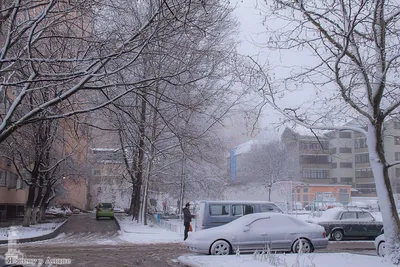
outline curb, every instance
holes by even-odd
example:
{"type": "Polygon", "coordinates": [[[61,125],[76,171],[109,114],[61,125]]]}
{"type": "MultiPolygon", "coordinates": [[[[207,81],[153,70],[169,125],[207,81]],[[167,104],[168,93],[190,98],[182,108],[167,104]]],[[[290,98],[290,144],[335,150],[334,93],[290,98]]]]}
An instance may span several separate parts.
{"type": "Polygon", "coordinates": [[[11,242],[20,243],[24,243],[41,241],[54,238],[55,237],[59,234],[61,230],[67,222],[69,220],[69,216],[65,221],[60,224],[53,232],[40,236],[35,237],[18,239],[6,240],[0,240],[0,244],[8,244],[11,240],[11,242]]]}
{"type": "Polygon", "coordinates": [[[203,267],[203,266],[192,261],[187,258],[188,257],[183,256],[179,256],[177,260],[178,260],[178,261],[182,266],[189,267],[203,267]]]}
{"type": "Polygon", "coordinates": [[[119,229],[119,231],[124,232],[121,227],[119,219],[116,218],[119,217],[114,215],[114,220],[116,223],[119,229]]]}

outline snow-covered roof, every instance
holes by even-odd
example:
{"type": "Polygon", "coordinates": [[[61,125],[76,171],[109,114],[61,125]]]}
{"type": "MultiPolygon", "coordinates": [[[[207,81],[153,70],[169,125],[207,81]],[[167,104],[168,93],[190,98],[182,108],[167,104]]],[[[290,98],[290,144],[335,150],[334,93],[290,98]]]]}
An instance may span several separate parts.
{"type": "MultiPolygon", "coordinates": [[[[258,140],[250,140],[244,143],[240,144],[232,149],[236,150],[235,151],[235,155],[238,155],[247,153],[251,150],[253,145],[265,144],[265,142],[258,140]]],[[[228,157],[230,156],[229,154],[228,157]]]]}

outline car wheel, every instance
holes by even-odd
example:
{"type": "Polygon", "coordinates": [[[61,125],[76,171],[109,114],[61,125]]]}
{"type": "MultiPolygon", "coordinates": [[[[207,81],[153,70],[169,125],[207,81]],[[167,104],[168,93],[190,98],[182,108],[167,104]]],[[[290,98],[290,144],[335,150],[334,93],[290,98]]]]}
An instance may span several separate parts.
{"type": "Polygon", "coordinates": [[[229,243],[223,240],[216,240],[212,245],[210,251],[212,255],[229,255],[231,251],[231,247],[229,243]]]}
{"type": "Polygon", "coordinates": [[[100,217],[96,216],[96,220],[99,220],[99,218],[100,217]]]}
{"type": "Polygon", "coordinates": [[[335,241],[339,241],[343,240],[344,235],[342,230],[334,230],[331,234],[331,239],[335,241]]]}
{"type": "Polygon", "coordinates": [[[378,254],[380,257],[384,257],[386,253],[386,251],[385,242],[380,242],[378,246],[378,254]]]}
{"type": "Polygon", "coordinates": [[[299,239],[295,241],[292,247],[292,252],[294,253],[298,253],[300,249],[300,243],[302,243],[302,253],[309,253],[313,252],[313,248],[311,242],[306,239],[299,239]]]}

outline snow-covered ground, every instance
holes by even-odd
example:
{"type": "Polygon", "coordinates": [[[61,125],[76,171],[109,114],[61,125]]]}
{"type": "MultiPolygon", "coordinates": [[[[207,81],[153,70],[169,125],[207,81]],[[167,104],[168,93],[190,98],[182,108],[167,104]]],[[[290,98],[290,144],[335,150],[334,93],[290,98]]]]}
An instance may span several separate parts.
{"type": "Polygon", "coordinates": [[[3,241],[10,239],[16,239],[31,238],[41,236],[52,233],[56,228],[60,226],[63,222],[53,222],[49,223],[45,223],[34,225],[29,226],[31,227],[14,226],[2,228],[0,228],[0,240],[3,241]],[[10,235],[10,238],[7,237],[10,235]]]}
{"type": "Polygon", "coordinates": [[[177,259],[183,266],[200,267],[280,267],[359,267],[394,267],[396,266],[379,257],[344,253],[313,253],[300,255],[294,254],[274,254],[267,256],[255,255],[242,255],[238,256],[234,255],[224,256],[181,256],[177,259]]]}
{"type": "Polygon", "coordinates": [[[125,241],[132,243],[147,243],[145,244],[154,243],[160,243],[183,242],[183,232],[181,233],[171,232],[151,223],[147,226],[136,223],[136,221],[132,221],[130,216],[116,216],[116,218],[119,222],[121,229],[121,233],[119,238],[125,241]]]}

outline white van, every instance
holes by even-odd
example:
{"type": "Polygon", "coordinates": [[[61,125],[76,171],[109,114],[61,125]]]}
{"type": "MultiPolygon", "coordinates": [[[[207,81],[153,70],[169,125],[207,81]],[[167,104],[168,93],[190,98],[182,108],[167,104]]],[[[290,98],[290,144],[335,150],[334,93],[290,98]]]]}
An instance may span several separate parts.
{"type": "Polygon", "coordinates": [[[210,228],[223,225],[232,221],[244,215],[253,213],[266,212],[276,212],[283,213],[282,211],[275,203],[266,201],[201,201],[199,205],[198,210],[196,216],[196,231],[210,228]]]}

